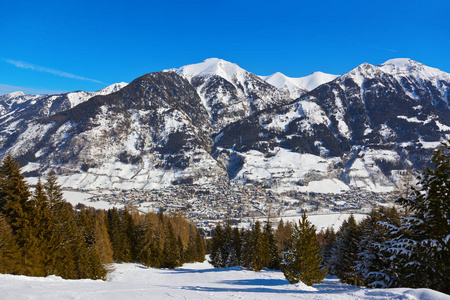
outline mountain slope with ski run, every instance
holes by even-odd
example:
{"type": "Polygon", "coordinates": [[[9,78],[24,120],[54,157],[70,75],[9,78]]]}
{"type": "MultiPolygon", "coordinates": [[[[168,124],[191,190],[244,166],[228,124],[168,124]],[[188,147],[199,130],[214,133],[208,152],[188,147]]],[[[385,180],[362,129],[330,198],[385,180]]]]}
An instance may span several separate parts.
{"type": "Polygon", "coordinates": [[[42,175],[52,170],[57,172],[64,187],[88,189],[157,189],[180,183],[200,184],[231,180],[262,183],[278,191],[295,190],[302,192],[339,192],[354,188],[378,192],[391,191],[407,169],[423,169],[427,167],[433,150],[445,139],[450,137],[449,74],[408,59],[394,59],[377,66],[365,63],[338,77],[318,72],[304,78],[289,78],[280,73],[265,77],[259,77],[229,62],[214,57],[201,63],[144,75],[127,85],[119,84],[95,93],[79,92],[55,95],[28,95],[18,92],[0,97],[0,155],[12,154],[21,164],[26,176],[42,175]]]}
{"type": "Polygon", "coordinates": [[[31,277],[0,274],[0,290],[1,298],[6,300],[19,299],[27,300],[52,299],[74,299],[95,300],[106,299],[110,300],[123,299],[254,299],[307,299],[336,300],[368,299],[375,300],[379,299],[438,300],[449,300],[450,296],[428,289],[397,288],[393,289],[369,289],[340,284],[337,279],[331,277],[324,280],[324,282],[310,287],[300,282],[291,286],[280,271],[265,270],[258,272],[243,269],[239,267],[223,269],[214,269],[208,262],[185,265],[175,270],[147,268],[141,265],[131,264],[114,264],[115,269],[110,275],[107,281],[85,279],[81,280],[65,280],[55,276],[43,277],[31,277]]]}

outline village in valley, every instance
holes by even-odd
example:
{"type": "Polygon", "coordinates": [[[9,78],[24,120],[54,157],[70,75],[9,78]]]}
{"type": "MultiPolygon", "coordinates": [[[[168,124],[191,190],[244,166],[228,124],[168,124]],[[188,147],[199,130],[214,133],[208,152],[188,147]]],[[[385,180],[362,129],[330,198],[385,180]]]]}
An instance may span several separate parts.
{"type": "Polygon", "coordinates": [[[245,184],[234,181],[205,185],[194,185],[190,184],[174,185],[161,190],[123,190],[97,194],[85,200],[82,205],[90,206],[100,202],[107,203],[111,206],[123,207],[127,206],[137,210],[142,213],[150,212],[181,213],[203,231],[205,235],[209,235],[213,227],[219,222],[230,221],[234,225],[252,224],[257,220],[265,222],[269,219],[279,219],[299,216],[304,210],[309,215],[318,214],[367,213],[374,207],[381,205],[392,205],[393,195],[388,193],[379,193],[371,192],[360,189],[353,189],[339,193],[328,194],[322,193],[307,193],[294,191],[276,192],[259,184],[249,183],[245,184]]]}

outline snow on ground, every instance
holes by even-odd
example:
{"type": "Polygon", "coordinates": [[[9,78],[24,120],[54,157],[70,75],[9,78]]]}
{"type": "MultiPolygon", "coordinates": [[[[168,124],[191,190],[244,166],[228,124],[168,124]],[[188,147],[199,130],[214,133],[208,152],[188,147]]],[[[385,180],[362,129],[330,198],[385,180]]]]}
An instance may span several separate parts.
{"type": "Polygon", "coordinates": [[[75,207],[76,205],[80,203],[86,205],[84,206],[92,207],[96,209],[102,209],[107,210],[112,208],[115,207],[119,208],[119,209],[124,207],[126,205],[120,204],[114,204],[114,205],[108,202],[104,201],[91,201],[88,199],[100,193],[96,192],[95,194],[86,192],[70,191],[64,190],[63,193],[65,199],[75,207]]]}
{"type": "MultiPolygon", "coordinates": [[[[319,214],[309,214],[308,212],[307,216],[308,220],[316,227],[318,233],[321,229],[325,229],[331,227],[337,232],[344,221],[350,217],[350,213],[341,213],[319,214]]],[[[281,219],[285,222],[293,222],[298,224],[298,222],[301,218],[301,214],[294,216],[289,216],[278,218],[276,218],[276,223],[281,219]]],[[[359,213],[355,213],[354,217],[357,223],[361,221],[368,215],[359,213]]],[[[278,223],[273,224],[275,225],[278,223]]]]}
{"type": "Polygon", "coordinates": [[[237,267],[222,269],[214,269],[208,262],[200,263],[186,264],[182,267],[174,270],[164,269],[152,269],[134,264],[115,264],[115,270],[109,277],[109,281],[93,280],[64,280],[59,277],[51,276],[45,278],[7,275],[0,274],[0,299],[8,300],[71,299],[97,300],[148,299],[302,299],[328,299],[333,300],[372,299],[404,299],[413,300],[420,299],[449,300],[450,296],[428,289],[410,289],[406,288],[388,289],[369,289],[340,284],[336,278],[328,277],[323,283],[308,287],[302,283],[290,285],[280,271],[264,270],[260,272],[254,272],[237,267]]]}

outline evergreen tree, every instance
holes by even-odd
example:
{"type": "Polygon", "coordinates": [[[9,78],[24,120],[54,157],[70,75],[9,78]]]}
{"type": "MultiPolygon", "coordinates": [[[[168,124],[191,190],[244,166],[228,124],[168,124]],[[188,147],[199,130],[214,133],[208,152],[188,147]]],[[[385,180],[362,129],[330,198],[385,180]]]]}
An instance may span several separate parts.
{"type": "Polygon", "coordinates": [[[130,262],[136,260],[138,253],[138,248],[137,250],[138,243],[137,228],[136,226],[129,208],[125,206],[125,208],[121,213],[121,222],[122,226],[121,229],[123,233],[122,236],[122,243],[123,261],[130,262]]]}
{"type": "Polygon", "coordinates": [[[252,254],[252,261],[250,266],[252,270],[257,271],[261,271],[263,268],[268,266],[271,260],[268,239],[266,239],[261,230],[261,225],[259,221],[256,221],[253,227],[252,232],[252,238],[251,245],[253,249],[252,254]]]}
{"type": "Polygon", "coordinates": [[[19,248],[16,243],[10,225],[6,221],[3,215],[0,212],[0,273],[20,274],[19,259],[20,255],[19,248]]]}
{"type": "Polygon", "coordinates": [[[298,227],[295,223],[293,238],[292,236],[291,248],[284,253],[284,259],[282,265],[282,270],[286,278],[291,284],[301,281],[310,286],[316,283],[320,283],[325,277],[327,273],[327,269],[321,271],[320,267],[322,259],[320,254],[321,252],[317,239],[315,226],[310,223],[307,219],[306,213],[304,211],[302,217],[299,221],[298,227]]]}
{"type": "Polygon", "coordinates": [[[357,275],[363,279],[362,284],[373,287],[383,287],[384,285],[378,279],[379,275],[379,271],[387,268],[391,269],[391,262],[389,259],[389,255],[379,246],[387,241],[390,237],[389,231],[382,224],[386,222],[392,222],[398,219],[398,213],[396,213],[395,208],[391,209],[380,208],[378,209],[373,209],[368,217],[362,221],[360,226],[362,233],[362,239],[360,240],[358,254],[358,259],[355,267],[357,275]]]}
{"type": "Polygon", "coordinates": [[[107,230],[107,224],[106,215],[104,211],[100,210],[95,217],[94,224],[94,233],[96,240],[95,245],[100,256],[100,259],[103,265],[110,265],[113,261],[113,251],[111,242],[107,230]]]}
{"type": "Polygon", "coordinates": [[[108,211],[107,215],[108,225],[108,232],[111,242],[113,250],[113,257],[114,261],[119,262],[124,262],[129,261],[129,249],[125,242],[125,238],[123,230],[123,225],[117,208],[113,208],[108,211]]]}
{"type": "Polygon", "coordinates": [[[237,227],[236,226],[233,230],[232,236],[234,252],[236,261],[236,264],[234,265],[239,265],[241,264],[241,260],[242,246],[241,233],[237,227]]]}
{"type": "Polygon", "coordinates": [[[277,247],[281,253],[288,250],[291,245],[290,246],[291,238],[293,233],[293,229],[292,224],[288,222],[288,223],[285,224],[282,219],[281,219],[278,224],[277,229],[275,233],[275,239],[277,247]]]}
{"type": "Polygon", "coordinates": [[[342,283],[348,283],[357,285],[361,278],[356,275],[356,262],[358,258],[358,251],[361,238],[361,234],[352,213],[348,220],[344,221],[339,230],[332,251],[332,256],[330,262],[331,273],[337,275],[342,283]]]}
{"type": "MultiPolygon", "coordinates": [[[[320,244],[320,246],[322,250],[322,259],[323,257],[321,268],[329,267],[331,263],[332,252],[333,246],[336,240],[336,234],[333,228],[328,226],[323,234],[322,241],[320,244]]],[[[330,268],[330,273],[334,275],[331,270],[330,268]]]]}
{"type": "Polygon", "coordinates": [[[223,265],[226,267],[230,267],[234,266],[239,265],[239,260],[237,259],[236,250],[234,243],[233,229],[232,229],[230,221],[228,220],[225,227],[224,231],[222,248],[221,253],[222,251],[221,256],[223,260],[223,265]]]}
{"type": "Polygon", "coordinates": [[[164,245],[163,253],[162,268],[175,268],[181,265],[181,259],[180,255],[178,239],[175,234],[172,224],[168,220],[167,225],[167,234],[165,238],[164,245]]]}
{"type": "Polygon", "coordinates": [[[225,267],[224,262],[223,264],[222,250],[224,243],[224,234],[221,226],[219,222],[214,229],[214,233],[212,238],[211,247],[210,259],[209,262],[216,268],[221,268],[225,267]]]}
{"type": "Polygon", "coordinates": [[[395,261],[397,273],[393,273],[388,270],[383,274],[384,281],[387,286],[399,285],[413,287],[427,287],[450,294],[450,286],[448,282],[450,278],[450,224],[450,141],[443,144],[443,148],[436,150],[431,160],[435,169],[427,169],[426,173],[421,173],[418,178],[418,187],[412,187],[409,197],[405,198],[399,198],[395,201],[413,214],[409,216],[401,218],[401,224],[398,228],[393,224],[388,225],[395,237],[386,244],[386,249],[392,254],[391,259],[395,261]]]}
{"type": "Polygon", "coordinates": [[[253,235],[251,230],[247,229],[242,229],[241,232],[241,242],[242,246],[241,255],[241,266],[245,268],[251,268],[252,262],[253,261],[254,245],[252,237],[253,235]]]}
{"type": "MultiPolygon", "coordinates": [[[[7,222],[9,223],[14,234],[20,234],[20,231],[27,227],[28,223],[27,213],[29,213],[31,209],[27,202],[28,202],[30,196],[30,192],[22,174],[20,172],[20,165],[10,156],[6,156],[0,166],[0,211],[4,216],[7,222]]],[[[19,247],[22,247],[25,240],[18,235],[17,240],[19,247]]]]}
{"type": "Polygon", "coordinates": [[[26,242],[22,249],[24,257],[25,269],[26,267],[25,274],[32,276],[45,276],[49,275],[50,266],[49,265],[51,253],[50,252],[50,241],[52,237],[52,230],[53,222],[45,193],[40,179],[39,177],[33,197],[27,202],[30,207],[28,227],[24,229],[26,242]]]}
{"type": "Polygon", "coordinates": [[[57,183],[57,179],[55,174],[54,174],[52,170],[47,177],[46,180],[45,186],[44,186],[46,194],[48,201],[49,202],[51,207],[59,203],[63,203],[65,202],[62,191],[61,186],[57,183]]]}
{"type": "Polygon", "coordinates": [[[272,229],[272,227],[269,222],[269,219],[267,223],[264,227],[263,237],[268,246],[267,251],[269,257],[269,261],[267,265],[268,269],[280,269],[280,259],[279,252],[272,229]]]}

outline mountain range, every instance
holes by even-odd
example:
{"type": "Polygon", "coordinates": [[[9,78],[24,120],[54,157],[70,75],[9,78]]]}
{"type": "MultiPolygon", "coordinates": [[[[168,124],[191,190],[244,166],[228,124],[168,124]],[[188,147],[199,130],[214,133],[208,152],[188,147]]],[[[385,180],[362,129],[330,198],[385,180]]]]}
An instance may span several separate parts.
{"type": "Polygon", "coordinates": [[[143,75],[129,83],[119,83],[93,93],[81,91],[54,95],[29,95],[17,92],[0,96],[0,156],[10,154],[19,161],[26,176],[34,177],[52,170],[57,173],[63,186],[86,189],[156,189],[182,183],[214,183],[232,180],[261,184],[282,191],[287,190],[333,192],[357,188],[380,192],[392,190],[408,170],[423,170],[428,164],[433,151],[444,140],[450,138],[450,74],[409,59],[393,59],[376,66],[365,63],[340,76],[316,72],[304,78],[291,78],[279,73],[268,76],[257,76],[232,63],[213,57],[200,63],[143,75]]]}

